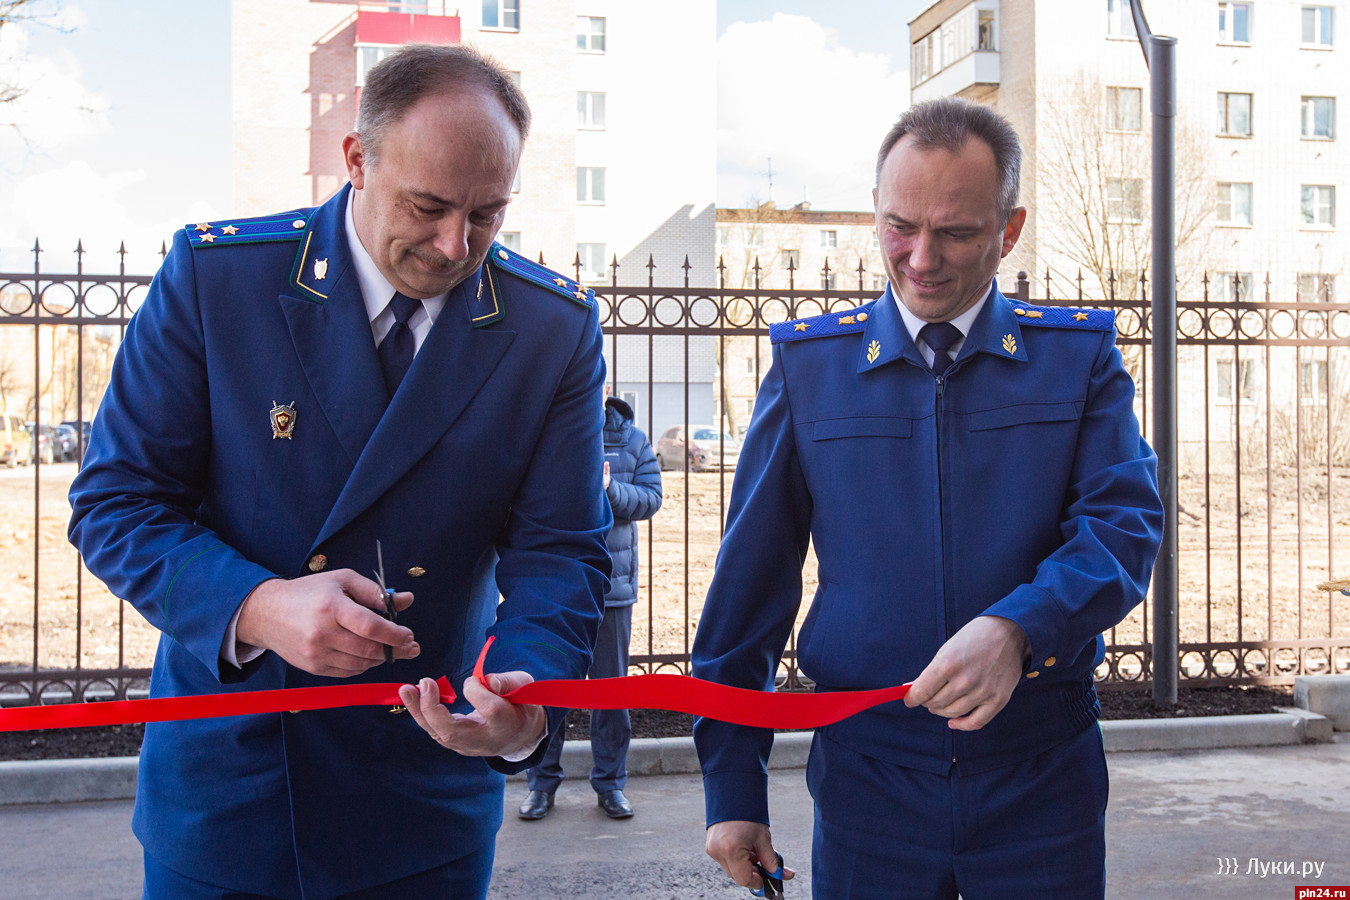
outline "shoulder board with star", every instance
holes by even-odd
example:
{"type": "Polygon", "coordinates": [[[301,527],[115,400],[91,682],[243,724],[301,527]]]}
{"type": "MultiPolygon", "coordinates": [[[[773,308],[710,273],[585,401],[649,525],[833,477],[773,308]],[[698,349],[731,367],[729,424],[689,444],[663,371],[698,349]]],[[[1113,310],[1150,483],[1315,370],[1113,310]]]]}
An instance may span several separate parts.
{"type": "Polygon", "coordinates": [[[222,219],[211,222],[191,223],[184,227],[189,241],[193,246],[215,247],[229,245],[298,240],[305,232],[312,210],[302,210],[252,218],[222,219]]]}
{"type": "Polygon", "coordinates": [[[493,268],[519,277],[549,290],[587,308],[593,307],[595,302],[593,292],[577,282],[503,247],[495,242],[489,251],[488,258],[493,268]]]}
{"type": "Polygon", "coordinates": [[[863,331],[870,314],[871,304],[859,309],[841,311],[807,318],[796,319],[770,325],[770,337],[773,344],[813,338],[839,335],[863,331]]]}
{"type": "Polygon", "coordinates": [[[1014,300],[1010,302],[1020,324],[1045,327],[1103,331],[1113,330],[1115,326],[1115,313],[1109,310],[1072,308],[1067,307],[1037,306],[1014,300]]]}

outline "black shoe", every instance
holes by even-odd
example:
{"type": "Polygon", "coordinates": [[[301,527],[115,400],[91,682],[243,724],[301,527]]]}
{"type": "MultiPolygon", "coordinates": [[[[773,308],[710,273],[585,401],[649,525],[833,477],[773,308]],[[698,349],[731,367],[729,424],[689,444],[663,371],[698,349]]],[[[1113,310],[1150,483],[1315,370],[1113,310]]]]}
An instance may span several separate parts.
{"type": "Polygon", "coordinates": [[[608,817],[618,819],[631,817],[634,813],[633,807],[621,790],[615,789],[598,794],[598,805],[608,817]]]}
{"type": "Polygon", "coordinates": [[[540,790],[531,790],[518,810],[518,817],[523,820],[537,820],[542,819],[547,815],[554,805],[554,793],[540,790]]]}

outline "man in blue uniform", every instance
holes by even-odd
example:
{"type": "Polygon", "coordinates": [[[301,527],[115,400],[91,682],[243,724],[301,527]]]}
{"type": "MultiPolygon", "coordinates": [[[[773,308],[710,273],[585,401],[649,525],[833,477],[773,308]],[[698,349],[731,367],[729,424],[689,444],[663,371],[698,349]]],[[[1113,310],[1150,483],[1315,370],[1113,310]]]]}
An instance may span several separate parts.
{"type": "Polygon", "coordinates": [[[342,143],[351,183],[321,207],[250,220],[205,222],[180,231],[121,347],[84,466],[71,488],[71,537],[92,571],[163,631],[150,687],[155,696],[449,677],[461,697],[447,710],[430,680],[401,690],[412,711],[369,707],[156,724],[146,728],[133,827],[145,847],[147,897],[484,898],[502,811],[504,772],[528,767],[560,715],[510,704],[496,695],[535,678],[581,677],[589,664],[609,568],[604,541],[612,519],[602,489],[601,340],[593,298],[581,287],[494,244],[529,125],[529,107],[505,71],[467,48],[412,46],[372,69],[363,90],[357,127],[342,143]],[[377,540],[399,612],[390,622],[376,581],[377,540]],[[468,676],[487,634],[497,637],[487,661],[491,691],[468,676]]]}
{"type": "MultiPolygon", "coordinates": [[[[820,690],[855,690],[915,682],[905,701],[887,704],[817,731],[806,775],[815,806],[813,896],[831,898],[1102,897],[1107,783],[1092,677],[1104,650],[1101,636],[1143,598],[1160,539],[1162,511],[1156,488],[1156,459],[1142,439],[1132,408],[1134,388],[1115,346],[1112,316],[1106,312],[1029,306],[1008,300],[993,284],[997,266],[1019,238],[1026,211],[1016,207],[1021,148],[1011,127],[989,108],[948,98],[914,107],[889,131],[877,160],[876,223],[890,284],[884,296],[860,309],[772,326],[773,363],[759,394],[734,486],[726,533],[694,647],[694,675],[738,686],[769,690],[802,597],[801,567],[810,540],[819,561],[819,585],[797,639],[797,661],[820,690]]],[[[764,771],[773,733],[700,719],[695,728],[707,795],[707,851],[741,885],[760,887],[755,862],[774,870],[764,771]]]]}

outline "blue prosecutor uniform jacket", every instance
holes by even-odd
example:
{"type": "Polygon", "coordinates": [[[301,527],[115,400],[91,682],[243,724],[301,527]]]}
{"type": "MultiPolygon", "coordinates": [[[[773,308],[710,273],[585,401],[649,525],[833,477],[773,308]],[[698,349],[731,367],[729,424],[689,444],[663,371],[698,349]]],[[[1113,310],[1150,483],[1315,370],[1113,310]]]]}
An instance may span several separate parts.
{"type": "MultiPolygon", "coordinates": [[[[344,230],[347,187],[321,207],[255,220],[203,223],[180,232],[122,344],[82,470],[71,487],[71,537],[92,571],[162,631],[150,687],[155,697],[338,684],[293,668],[270,651],[238,670],[218,658],[227,626],[245,596],[264,579],[345,567],[370,576],[379,538],[389,586],[415,592],[415,603],[399,616],[421,643],[419,658],[374,667],[353,681],[404,682],[447,674],[458,692],[488,634],[495,635],[488,671],[526,670],[537,679],[585,676],[610,569],[604,541],[612,520],[602,487],[602,345],[594,299],[580,286],[494,245],[484,266],[451,293],[392,402],[388,399],[344,230]]],[[[164,865],[204,882],[272,896],[294,896],[296,868],[306,897],[332,896],[424,871],[487,845],[501,824],[502,771],[529,766],[459,756],[435,744],[408,715],[365,707],[158,724],[146,728],[133,827],[150,854],[164,865]]]]}
{"type": "MultiPolygon", "coordinates": [[[[1005,708],[979,732],[954,732],[945,719],[895,701],[827,727],[821,735],[877,759],[934,773],[982,771],[1035,755],[1091,726],[1099,712],[1091,676],[1104,651],[1101,636],[1144,597],[1161,534],[1162,513],[1156,485],[1156,458],[1141,437],[1132,406],[1134,387],[1115,344],[1110,312],[1029,306],[1009,300],[994,288],[949,370],[936,379],[905,328],[891,291],[861,309],[772,325],[773,363],[761,387],[735,479],[724,540],[693,648],[694,675],[744,688],[769,689],[802,599],[801,569],[810,540],[819,561],[819,585],[797,638],[797,660],[820,690],[861,690],[914,680],[948,638],[977,615],[999,615],[1020,624],[1029,639],[1032,662],[1005,708]]],[[[773,733],[701,719],[694,728],[705,779],[708,820],[768,821],[765,768],[773,733]]]]}

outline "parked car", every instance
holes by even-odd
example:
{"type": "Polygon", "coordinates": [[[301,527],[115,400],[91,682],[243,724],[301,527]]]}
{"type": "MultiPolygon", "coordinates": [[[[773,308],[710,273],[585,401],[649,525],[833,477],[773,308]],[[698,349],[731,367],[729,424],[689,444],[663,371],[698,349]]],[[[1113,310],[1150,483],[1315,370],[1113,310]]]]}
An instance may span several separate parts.
{"type": "Polygon", "coordinates": [[[687,454],[689,468],[698,471],[724,469],[731,470],[736,468],[741,448],[740,441],[710,425],[691,425],[687,427],[680,425],[669,429],[658,438],[655,451],[661,470],[684,469],[687,454]]]}
{"type": "Polygon", "coordinates": [[[24,425],[23,421],[14,415],[0,415],[0,461],[10,469],[20,465],[27,465],[33,456],[32,443],[32,435],[24,425]]]}
{"type": "Polygon", "coordinates": [[[51,425],[40,425],[30,422],[23,427],[33,436],[32,451],[32,460],[47,464],[53,463],[56,459],[58,440],[51,425]]]}
{"type": "Polygon", "coordinates": [[[55,445],[55,461],[68,461],[77,459],[79,451],[79,442],[78,433],[74,427],[66,424],[52,425],[52,432],[55,445]]]}
{"type": "Polygon", "coordinates": [[[75,434],[77,438],[77,447],[75,455],[71,458],[78,460],[82,460],[83,454],[88,447],[90,438],[91,424],[88,420],[82,422],[75,420],[61,422],[61,426],[68,426],[75,434]]]}

